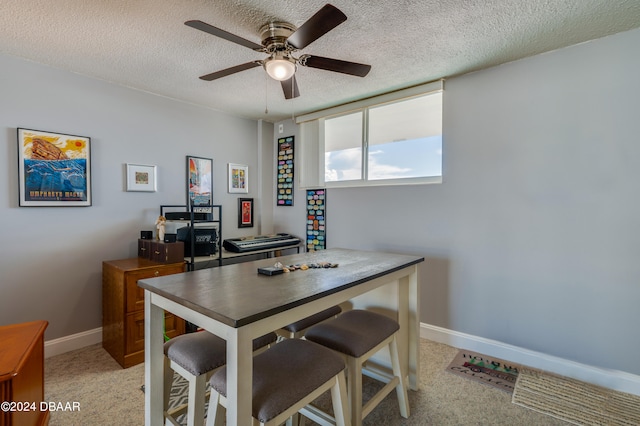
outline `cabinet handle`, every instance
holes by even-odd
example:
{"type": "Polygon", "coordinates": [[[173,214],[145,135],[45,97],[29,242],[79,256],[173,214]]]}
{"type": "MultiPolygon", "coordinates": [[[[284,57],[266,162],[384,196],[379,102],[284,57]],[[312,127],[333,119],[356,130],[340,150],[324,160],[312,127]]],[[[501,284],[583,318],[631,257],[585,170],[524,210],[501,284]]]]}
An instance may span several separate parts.
{"type": "Polygon", "coordinates": [[[146,251],[146,248],[143,247],[139,249],[142,251],[146,251]]]}
{"type": "Polygon", "coordinates": [[[159,271],[156,270],[154,273],[154,274],[156,277],[160,275],[159,271]]]}
{"type": "Polygon", "coordinates": [[[155,254],[158,255],[162,252],[156,251],[155,250],[155,254]]]}

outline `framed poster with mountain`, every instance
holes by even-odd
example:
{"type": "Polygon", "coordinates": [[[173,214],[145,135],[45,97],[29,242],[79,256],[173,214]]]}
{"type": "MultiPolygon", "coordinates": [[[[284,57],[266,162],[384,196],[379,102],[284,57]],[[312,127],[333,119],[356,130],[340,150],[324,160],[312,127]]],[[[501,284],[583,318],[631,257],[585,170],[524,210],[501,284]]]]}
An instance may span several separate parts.
{"type": "Polygon", "coordinates": [[[91,142],[89,137],[18,128],[17,133],[18,149],[19,193],[19,205],[24,207],[33,206],[90,206],[92,202],[91,185],[91,142]]]}

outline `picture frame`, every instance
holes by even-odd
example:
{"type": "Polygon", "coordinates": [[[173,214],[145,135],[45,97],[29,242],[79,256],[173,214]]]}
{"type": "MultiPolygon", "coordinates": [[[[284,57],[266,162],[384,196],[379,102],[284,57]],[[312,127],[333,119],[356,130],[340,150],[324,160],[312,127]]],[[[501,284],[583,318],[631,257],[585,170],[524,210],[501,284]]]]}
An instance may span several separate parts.
{"type": "Polygon", "coordinates": [[[127,192],[157,192],[157,167],[154,165],[149,165],[126,163],[126,172],[127,192]]]}
{"type": "Polygon", "coordinates": [[[211,206],[213,203],[213,196],[212,192],[213,184],[213,176],[212,172],[213,166],[213,159],[193,156],[186,156],[186,171],[187,177],[186,181],[187,187],[187,203],[194,212],[204,212],[211,213],[211,206]]]}
{"type": "Polygon", "coordinates": [[[248,166],[239,164],[228,163],[228,193],[249,193],[248,186],[248,166]]]}
{"type": "Polygon", "coordinates": [[[88,137],[22,128],[17,128],[19,188],[19,207],[37,207],[60,206],[67,207],[92,205],[91,173],[91,139],[88,137]]]}
{"type": "Polygon", "coordinates": [[[294,206],[294,136],[278,138],[277,143],[277,176],[276,180],[277,194],[276,206],[294,206]]]}
{"type": "Polygon", "coordinates": [[[307,193],[307,239],[306,243],[308,252],[317,251],[326,249],[326,189],[310,189],[306,191],[307,193]]]}
{"type": "Polygon", "coordinates": [[[253,198],[238,198],[238,228],[252,227],[254,226],[253,221],[253,204],[253,198]]]}

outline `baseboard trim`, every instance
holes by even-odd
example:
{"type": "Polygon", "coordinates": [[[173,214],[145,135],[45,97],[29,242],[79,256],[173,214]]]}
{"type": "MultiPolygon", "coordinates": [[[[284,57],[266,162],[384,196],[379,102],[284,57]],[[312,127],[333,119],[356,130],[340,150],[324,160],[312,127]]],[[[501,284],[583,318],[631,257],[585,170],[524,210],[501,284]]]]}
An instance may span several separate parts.
{"type": "Polygon", "coordinates": [[[604,369],[583,364],[557,357],[492,340],[459,332],[427,324],[421,323],[420,332],[420,337],[458,348],[462,348],[510,361],[519,364],[615,390],[640,396],[640,376],[621,371],[604,369]]]}
{"type": "Polygon", "coordinates": [[[44,346],[45,354],[45,358],[47,358],[81,348],[102,342],[102,327],[51,340],[45,341],[44,346]]]}

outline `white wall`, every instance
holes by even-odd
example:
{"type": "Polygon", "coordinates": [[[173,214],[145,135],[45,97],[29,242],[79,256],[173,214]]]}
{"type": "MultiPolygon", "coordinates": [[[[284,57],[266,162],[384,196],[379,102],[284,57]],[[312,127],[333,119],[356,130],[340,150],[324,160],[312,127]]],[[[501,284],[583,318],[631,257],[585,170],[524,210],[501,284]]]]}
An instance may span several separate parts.
{"type": "MultiPolygon", "coordinates": [[[[250,235],[255,232],[252,228],[237,229],[237,194],[227,194],[227,162],[249,165],[249,194],[240,195],[258,198],[258,123],[218,112],[137,91],[0,54],[0,138],[4,161],[0,175],[2,234],[0,242],[0,321],[2,325],[41,319],[50,321],[46,341],[101,327],[101,261],[137,256],[136,245],[140,230],[152,229],[161,204],[184,204],[186,199],[186,155],[214,158],[214,203],[223,205],[223,238],[250,235]],[[92,145],[93,207],[18,207],[17,150],[16,127],[90,136],[92,145]],[[154,164],[158,166],[158,193],[125,192],[124,163],[154,164]]],[[[261,131],[267,131],[269,141],[273,132],[271,123],[261,123],[261,131]]]]}
{"type": "MultiPolygon", "coordinates": [[[[444,183],[437,185],[336,189],[327,192],[327,246],[393,251],[425,255],[426,261],[421,267],[421,323],[591,366],[639,375],[640,367],[634,355],[640,352],[637,328],[640,297],[640,140],[640,78],[640,30],[636,30],[447,80],[444,93],[443,167],[444,183]]],[[[304,223],[304,191],[296,191],[296,224],[288,225],[297,229],[304,223]]]]}

